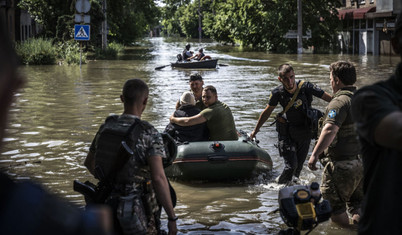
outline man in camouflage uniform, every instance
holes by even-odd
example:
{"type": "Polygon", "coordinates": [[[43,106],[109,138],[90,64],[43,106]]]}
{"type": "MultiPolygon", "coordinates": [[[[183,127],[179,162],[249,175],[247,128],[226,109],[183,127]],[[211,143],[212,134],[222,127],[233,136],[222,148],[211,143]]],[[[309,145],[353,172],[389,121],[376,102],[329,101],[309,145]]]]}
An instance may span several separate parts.
{"type": "Polygon", "coordinates": [[[165,175],[162,160],[165,156],[165,152],[162,138],[160,134],[152,125],[145,121],[140,120],[141,115],[145,108],[147,103],[149,91],[146,83],[139,79],[129,79],[124,85],[121,99],[124,104],[124,113],[119,116],[110,116],[100,128],[91,145],[90,150],[84,164],[88,169],[96,178],[101,179],[97,168],[103,169],[105,176],[113,171],[110,166],[113,165],[116,160],[117,153],[107,153],[108,147],[104,147],[110,144],[114,140],[104,140],[102,133],[106,128],[115,127],[116,129],[130,126],[136,122],[140,129],[136,132],[136,127],[130,134],[131,144],[130,149],[136,153],[130,157],[125,164],[115,175],[113,182],[113,190],[106,203],[113,207],[115,214],[115,229],[117,234],[160,234],[160,212],[158,204],[155,200],[155,195],[159,202],[165,210],[169,220],[168,224],[169,234],[177,234],[177,229],[176,222],[177,218],[175,215],[171,198],[167,179],[165,175]]]}
{"type": "Polygon", "coordinates": [[[327,107],[323,122],[321,126],[322,130],[308,163],[308,167],[312,170],[316,170],[316,163],[320,157],[324,157],[321,163],[325,166],[322,178],[321,188],[324,199],[329,200],[333,210],[331,220],[340,225],[346,227],[350,226],[349,218],[346,212],[346,207],[354,222],[358,222],[360,215],[360,206],[363,195],[362,186],[363,171],[362,162],[359,156],[359,144],[351,114],[351,101],[353,94],[356,89],[353,85],[356,81],[356,72],[355,68],[351,63],[343,61],[338,61],[330,65],[330,80],[334,95],[332,100],[327,107]]]}

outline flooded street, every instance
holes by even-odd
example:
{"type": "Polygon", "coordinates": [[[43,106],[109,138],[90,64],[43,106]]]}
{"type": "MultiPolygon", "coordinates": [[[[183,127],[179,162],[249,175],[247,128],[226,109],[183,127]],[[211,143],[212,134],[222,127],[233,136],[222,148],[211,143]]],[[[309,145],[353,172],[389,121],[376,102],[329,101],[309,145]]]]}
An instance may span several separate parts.
{"type": "MultiPolygon", "coordinates": [[[[213,42],[191,43],[193,51],[198,51],[199,46],[204,48],[204,53],[218,59],[219,68],[206,70],[191,70],[173,69],[169,66],[159,70],[154,69],[159,66],[168,65],[176,60],[176,54],[181,53],[186,42],[159,38],[152,38],[141,42],[128,50],[119,60],[105,61],[90,61],[80,70],[79,66],[22,66],[22,72],[26,75],[28,82],[17,96],[16,102],[12,107],[8,134],[0,157],[0,169],[18,180],[29,179],[42,183],[49,190],[80,206],[84,205],[83,197],[72,190],[72,184],[74,179],[95,181],[83,165],[87,153],[91,142],[100,125],[108,115],[122,113],[122,105],[119,98],[123,84],[128,78],[140,78],[147,82],[150,88],[150,94],[147,107],[141,118],[148,121],[161,131],[165,128],[182,92],[189,89],[188,80],[190,74],[197,72],[201,74],[206,85],[214,85],[217,89],[219,100],[229,105],[234,115],[236,127],[250,133],[253,129],[260,114],[267,104],[271,90],[279,84],[277,77],[277,67],[283,63],[289,63],[293,65],[297,79],[303,79],[316,84],[327,92],[332,93],[329,82],[329,64],[338,60],[349,60],[356,65],[358,80],[358,87],[388,78],[396,66],[400,58],[383,56],[323,55],[308,54],[298,55],[270,54],[263,52],[244,52],[230,46],[222,46],[213,42]]],[[[279,186],[272,181],[280,174],[283,168],[283,162],[275,146],[277,139],[274,126],[268,126],[274,120],[270,117],[257,136],[261,146],[271,155],[274,165],[273,177],[269,179],[260,178],[249,182],[243,182],[206,184],[171,182],[177,193],[178,201],[175,213],[179,216],[178,227],[180,234],[274,234],[286,227],[278,213],[274,212],[278,207],[277,201],[279,186]]],[[[345,230],[326,222],[317,227],[311,234],[354,234],[354,232],[345,230]]],[[[320,182],[322,168],[315,172],[308,170],[306,163],[300,178],[304,184],[314,181],[320,182]]],[[[326,103],[324,101],[315,99],[312,105],[324,111],[326,103]]],[[[273,113],[279,113],[282,109],[278,106],[273,113]]],[[[166,230],[166,219],[163,225],[166,230]]]]}

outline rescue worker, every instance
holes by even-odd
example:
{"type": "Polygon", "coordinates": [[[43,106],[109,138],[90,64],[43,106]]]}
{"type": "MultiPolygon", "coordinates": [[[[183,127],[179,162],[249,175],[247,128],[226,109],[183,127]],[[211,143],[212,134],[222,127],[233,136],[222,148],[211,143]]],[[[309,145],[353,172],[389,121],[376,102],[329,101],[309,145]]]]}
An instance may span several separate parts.
{"type": "Polygon", "coordinates": [[[110,166],[115,164],[117,153],[113,152],[107,150],[112,148],[111,144],[113,140],[107,138],[116,138],[115,136],[109,137],[103,134],[107,127],[115,125],[118,132],[117,127],[131,127],[133,123],[137,123],[139,130],[127,131],[130,138],[129,147],[134,153],[116,174],[113,180],[113,190],[107,203],[112,206],[115,214],[115,228],[117,234],[160,234],[160,208],[158,204],[159,202],[164,209],[168,217],[168,224],[169,234],[177,234],[177,228],[176,221],[178,218],[175,214],[170,194],[168,182],[164,172],[162,158],[166,157],[162,138],[160,133],[149,123],[140,119],[143,112],[147,104],[149,91],[147,84],[139,79],[130,79],[125,82],[122,93],[120,98],[124,105],[124,111],[122,115],[108,117],[97,133],[91,145],[90,150],[84,164],[95,177],[101,178],[100,174],[96,169],[101,169],[105,170],[104,174],[109,175],[107,169],[110,171],[110,166]],[[156,203],[155,194],[157,199],[156,203]]]}
{"type": "MultiPolygon", "coordinates": [[[[202,99],[202,94],[204,82],[202,77],[200,74],[196,73],[190,75],[189,80],[190,90],[193,94],[195,99],[195,106],[201,110],[205,109],[206,107],[203,102],[202,99]]],[[[180,105],[180,100],[178,100],[176,104],[176,110],[179,109],[180,105]]]]}
{"type": "Polygon", "coordinates": [[[359,144],[351,112],[351,100],[356,88],[354,84],[356,81],[356,72],[355,67],[351,63],[344,61],[339,61],[330,64],[330,83],[334,94],[332,99],[328,105],[321,126],[322,130],[319,138],[317,141],[311,156],[308,162],[308,167],[313,171],[317,170],[316,163],[321,156],[323,165],[325,166],[322,177],[321,190],[323,198],[329,201],[332,208],[332,214],[331,218],[332,222],[344,227],[351,227],[346,209],[352,217],[352,222],[357,223],[360,217],[360,207],[363,196],[363,167],[362,162],[359,156],[360,151],[359,144]]]}
{"type": "Polygon", "coordinates": [[[331,96],[321,89],[309,82],[296,81],[293,67],[289,64],[281,64],[278,70],[278,79],[282,84],[275,88],[270,95],[269,102],[264,111],[262,112],[254,129],[250,135],[250,138],[255,138],[261,127],[270,116],[279,102],[285,111],[289,103],[291,104],[283,115],[277,118],[282,121],[277,121],[278,141],[279,155],[284,158],[285,163],[285,167],[282,173],[276,181],[280,184],[287,184],[291,182],[294,176],[299,177],[304,162],[307,156],[311,140],[311,127],[307,115],[307,109],[311,108],[311,104],[314,96],[318,97],[328,102],[331,100],[331,96]],[[295,94],[297,95],[294,100],[293,104],[290,102],[295,94]]]}
{"type": "Polygon", "coordinates": [[[394,50],[400,57],[399,63],[394,73],[387,80],[381,81],[369,86],[363,87],[357,91],[352,100],[352,114],[356,124],[357,130],[362,147],[362,153],[364,173],[364,197],[362,205],[362,216],[359,223],[359,235],[380,234],[402,234],[402,202],[401,204],[402,193],[402,106],[402,11],[398,16],[395,26],[395,32],[391,40],[392,46],[394,50]]]}
{"type": "Polygon", "coordinates": [[[192,126],[206,122],[209,132],[210,136],[210,140],[238,140],[238,135],[235,126],[234,119],[231,111],[229,107],[224,103],[218,100],[217,92],[215,87],[211,86],[206,86],[203,90],[202,95],[203,103],[207,107],[198,114],[194,116],[190,117],[175,117],[173,114],[170,118],[170,122],[182,126],[192,126]]]}

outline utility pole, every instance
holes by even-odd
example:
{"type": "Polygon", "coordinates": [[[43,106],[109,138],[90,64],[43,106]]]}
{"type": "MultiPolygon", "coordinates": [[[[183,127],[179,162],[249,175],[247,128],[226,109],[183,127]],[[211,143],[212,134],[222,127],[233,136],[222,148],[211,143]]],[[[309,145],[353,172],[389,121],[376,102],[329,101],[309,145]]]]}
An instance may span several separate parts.
{"type": "Polygon", "coordinates": [[[298,54],[302,54],[303,50],[302,41],[303,36],[302,23],[302,0],[297,0],[298,16],[298,22],[297,20],[298,28],[297,46],[297,52],[298,54]]]}
{"type": "Polygon", "coordinates": [[[102,48],[104,51],[107,47],[107,15],[107,0],[103,0],[102,5],[102,10],[104,17],[104,21],[102,23],[102,48]]]}
{"type": "Polygon", "coordinates": [[[200,2],[202,0],[198,0],[199,6],[198,10],[199,16],[199,21],[198,19],[199,23],[199,29],[198,27],[199,35],[199,42],[201,43],[202,34],[201,21],[201,17],[200,2]]]}

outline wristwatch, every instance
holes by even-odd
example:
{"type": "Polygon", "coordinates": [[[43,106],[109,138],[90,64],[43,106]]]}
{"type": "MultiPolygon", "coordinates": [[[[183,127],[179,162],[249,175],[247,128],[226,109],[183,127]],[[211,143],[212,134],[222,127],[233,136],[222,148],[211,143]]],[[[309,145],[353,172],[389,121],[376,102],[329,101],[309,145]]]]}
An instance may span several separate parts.
{"type": "Polygon", "coordinates": [[[168,217],[168,221],[177,221],[178,219],[178,217],[176,216],[172,218],[168,217]]]}

